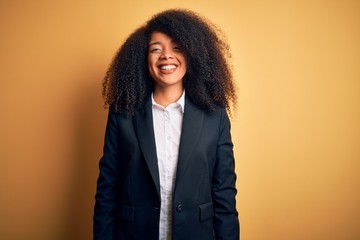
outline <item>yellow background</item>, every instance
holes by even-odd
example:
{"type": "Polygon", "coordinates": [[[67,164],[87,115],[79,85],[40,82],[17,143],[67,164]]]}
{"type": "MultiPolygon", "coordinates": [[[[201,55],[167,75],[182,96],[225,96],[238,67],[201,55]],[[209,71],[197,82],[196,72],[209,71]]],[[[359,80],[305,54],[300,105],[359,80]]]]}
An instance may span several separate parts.
{"type": "Polygon", "coordinates": [[[114,54],[126,36],[151,16],[161,10],[174,7],[185,7],[203,14],[222,28],[228,37],[232,49],[235,74],[239,88],[239,102],[237,114],[232,120],[238,178],[238,208],[240,212],[242,240],[268,240],[325,239],[354,240],[360,237],[360,0],[339,0],[267,1],[263,0],[121,1],[24,1],[15,0],[0,2],[0,240],[52,240],[91,239],[93,206],[99,159],[102,152],[103,138],[107,111],[102,108],[101,81],[114,54]]]}

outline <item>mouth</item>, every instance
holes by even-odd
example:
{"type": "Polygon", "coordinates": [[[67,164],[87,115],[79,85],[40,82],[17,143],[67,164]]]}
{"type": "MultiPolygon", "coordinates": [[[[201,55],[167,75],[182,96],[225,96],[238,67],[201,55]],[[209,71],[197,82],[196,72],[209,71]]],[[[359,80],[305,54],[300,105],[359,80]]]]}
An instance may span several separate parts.
{"type": "Polygon", "coordinates": [[[167,65],[160,65],[158,66],[160,70],[160,71],[168,73],[169,72],[173,72],[177,67],[178,66],[173,64],[169,64],[167,65]]]}

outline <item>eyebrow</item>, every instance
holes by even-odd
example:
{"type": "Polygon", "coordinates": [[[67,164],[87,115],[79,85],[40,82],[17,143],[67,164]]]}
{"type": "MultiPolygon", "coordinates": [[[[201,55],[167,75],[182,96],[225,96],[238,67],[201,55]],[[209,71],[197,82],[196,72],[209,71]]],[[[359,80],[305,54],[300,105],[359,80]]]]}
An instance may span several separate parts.
{"type": "MultiPolygon", "coordinates": [[[[159,45],[163,44],[159,41],[152,41],[154,42],[150,42],[148,46],[156,45],[159,44],[159,45]]],[[[176,44],[178,44],[172,40],[171,43],[176,44]]]]}
{"type": "Polygon", "coordinates": [[[150,42],[149,45],[150,46],[158,44],[161,44],[161,42],[157,41],[155,42],[150,42]]]}

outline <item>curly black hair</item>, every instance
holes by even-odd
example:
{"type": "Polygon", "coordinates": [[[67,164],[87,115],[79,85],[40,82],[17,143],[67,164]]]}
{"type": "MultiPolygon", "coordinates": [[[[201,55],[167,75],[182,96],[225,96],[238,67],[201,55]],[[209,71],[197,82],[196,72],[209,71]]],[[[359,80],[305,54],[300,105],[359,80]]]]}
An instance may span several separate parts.
{"type": "Polygon", "coordinates": [[[121,112],[128,116],[134,115],[135,111],[142,106],[153,90],[153,81],[150,76],[147,66],[148,44],[150,39],[150,35],[154,32],[161,32],[172,38],[181,48],[185,56],[187,64],[187,70],[183,79],[186,95],[195,104],[199,107],[209,112],[213,111],[219,106],[224,106],[229,112],[231,107],[236,107],[236,89],[229,61],[231,57],[229,47],[223,34],[216,26],[206,19],[191,11],[182,9],[174,9],[161,12],[154,16],[143,26],[134,31],[123,44],[115,56],[105,76],[103,83],[103,95],[105,99],[105,106],[111,106],[115,112],[121,112]]]}

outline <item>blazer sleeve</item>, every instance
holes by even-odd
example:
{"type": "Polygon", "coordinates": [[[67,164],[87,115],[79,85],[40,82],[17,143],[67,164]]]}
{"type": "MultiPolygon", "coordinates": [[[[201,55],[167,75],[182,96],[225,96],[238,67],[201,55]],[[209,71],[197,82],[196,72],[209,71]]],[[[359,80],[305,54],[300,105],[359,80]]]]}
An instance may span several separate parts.
{"type": "Polygon", "coordinates": [[[114,229],[114,210],[119,178],[119,140],[118,130],[116,120],[116,116],[110,108],[109,111],[105,135],[105,140],[104,144],[103,155],[99,163],[99,169],[100,171],[97,183],[97,189],[95,197],[94,217],[93,226],[93,238],[96,240],[108,240],[113,239],[114,229]]]}
{"type": "Polygon", "coordinates": [[[230,131],[230,122],[225,109],[222,109],[219,133],[219,138],[217,148],[217,161],[215,165],[212,182],[212,188],[214,208],[214,231],[216,240],[238,240],[240,236],[238,213],[236,209],[236,202],[235,197],[237,192],[235,184],[236,180],[234,155],[233,154],[233,146],[230,131]]]}

